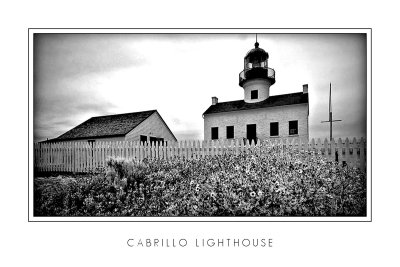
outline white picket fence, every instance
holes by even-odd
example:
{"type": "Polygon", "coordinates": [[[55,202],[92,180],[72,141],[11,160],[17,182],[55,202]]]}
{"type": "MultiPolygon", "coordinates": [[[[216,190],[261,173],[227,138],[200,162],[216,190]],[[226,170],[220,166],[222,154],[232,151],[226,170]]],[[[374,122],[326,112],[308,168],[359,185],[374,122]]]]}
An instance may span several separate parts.
{"type": "MultiPolygon", "coordinates": [[[[142,143],[130,141],[122,141],[96,142],[92,144],[84,142],[34,143],[34,167],[36,172],[76,172],[81,173],[93,171],[100,167],[105,167],[108,157],[116,157],[125,158],[131,160],[141,161],[146,158],[157,159],[164,159],[168,160],[176,158],[183,160],[208,156],[219,155],[226,153],[233,153],[238,154],[248,149],[255,149],[259,147],[260,141],[256,144],[240,139],[228,141],[186,141],[162,143],[142,143]]],[[[277,146],[283,149],[297,149],[310,151],[314,151],[330,160],[358,167],[365,171],[366,161],[366,143],[364,138],[358,140],[355,138],[351,141],[347,138],[343,140],[339,138],[338,141],[332,140],[332,143],[326,139],[322,142],[319,138],[316,142],[313,138],[308,144],[303,142],[299,139],[277,139],[267,140],[261,143],[269,145],[277,146]]]]}

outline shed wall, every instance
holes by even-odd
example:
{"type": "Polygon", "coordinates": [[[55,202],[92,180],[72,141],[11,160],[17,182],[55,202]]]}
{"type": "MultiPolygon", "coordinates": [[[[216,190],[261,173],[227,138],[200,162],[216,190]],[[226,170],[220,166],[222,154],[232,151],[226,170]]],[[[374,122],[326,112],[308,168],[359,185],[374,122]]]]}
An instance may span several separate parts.
{"type": "Polygon", "coordinates": [[[134,129],[126,135],[125,140],[132,141],[140,141],[140,135],[144,135],[150,137],[164,138],[165,141],[175,141],[175,138],[166,125],[163,121],[159,114],[156,112],[149,117],[140,124],[134,129]]]}

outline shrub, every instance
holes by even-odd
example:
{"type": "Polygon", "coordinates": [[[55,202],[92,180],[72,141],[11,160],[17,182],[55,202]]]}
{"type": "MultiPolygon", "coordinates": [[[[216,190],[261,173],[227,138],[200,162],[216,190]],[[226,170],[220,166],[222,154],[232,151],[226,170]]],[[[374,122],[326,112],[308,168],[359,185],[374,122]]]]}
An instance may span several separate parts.
{"type": "Polygon", "coordinates": [[[51,179],[47,182],[35,179],[35,216],[42,216],[213,216],[366,216],[366,174],[355,168],[343,167],[328,161],[311,152],[278,149],[270,146],[262,146],[257,150],[250,150],[237,155],[228,154],[189,160],[146,160],[140,163],[119,159],[110,159],[107,163],[107,171],[102,175],[93,175],[89,177],[65,178],[51,179]]]}

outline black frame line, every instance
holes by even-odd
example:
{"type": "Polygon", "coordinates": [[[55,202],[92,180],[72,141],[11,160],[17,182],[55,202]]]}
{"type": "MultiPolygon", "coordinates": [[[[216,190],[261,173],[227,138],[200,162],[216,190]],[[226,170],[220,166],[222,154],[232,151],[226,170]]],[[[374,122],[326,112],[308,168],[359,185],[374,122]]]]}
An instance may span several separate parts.
{"type": "MultiPolygon", "coordinates": [[[[364,223],[372,222],[373,214],[372,206],[373,202],[372,185],[373,181],[372,176],[372,93],[372,28],[28,28],[28,222],[34,222],[38,223],[49,222],[71,222],[75,223],[86,222],[101,222],[114,223],[118,222],[125,223],[155,223],[164,222],[174,223],[178,222],[189,223],[219,223],[223,222],[236,223],[234,222],[243,223],[243,222],[250,223],[284,223],[303,222],[308,223],[331,222],[340,222],[355,223],[360,222],[364,223]],[[370,193],[370,220],[366,221],[364,220],[360,221],[352,220],[353,221],[337,220],[332,221],[318,220],[281,221],[241,220],[168,220],[138,220],[126,221],[86,220],[71,221],[67,220],[50,220],[42,221],[30,220],[30,211],[29,207],[30,195],[30,127],[29,119],[30,117],[30,107],[29,103],[30,99],[29,94],[31,89],[30,84],[31,77],[30,76],[30,42],[31,30],[369,30],[370,42],[370,88],[371,86],[370,99],[370,145],[369,149],[370,153],[370,165],[369,167],[371,180],[370,193]]],[[[155,34],[220,34],[253,34],[248,32],[241,32],[219,33],[214,32],[208,33],[198,32],[188,33],[190,32],[181,33],[173,32],[135,33],[122,32],[118,33],[96,32],[98,33],[62,33],[65,34],[155,34]]],[[[152,217],[137,216],[131,218],[199,218],[198,216],[152,217]]],[[[340,33],[295,33],[269,33],[272,34],[342,34],[340,33]]],[[[269,217],[245,217],[248,218],[274,218],[278,217],[287,218],[296,218],[296,216],[273,216],[269,217]]],[[[129,218],[126,216],[106,217],[109,218],[129,218]]],[[[331,218],[334,216],[318,216],[318,218],[331,218]]],[[[360,217],[364,218],[368,216],[351,216],[350,218],[360,217]]],[[[31,216],[37,218],[47,218],[43,216],[31,216]]],[[[211,217],[200,217],[203,218],[214,218],[219,216],[213,216],[211,217]]],[[[366,133],[366,139],[368,142],[368,130],[366,133]]],[[[83,216],[77,217],[66,217],[69,218],[82,218],[83,216]]],[[[50,32],[45,34],[59,34],[50,32]]],[[[317,218],[315,217],[309,216],[309,218],[317,218]]],[[[229,218],[235,218],[234,216],[229,218]]]]}

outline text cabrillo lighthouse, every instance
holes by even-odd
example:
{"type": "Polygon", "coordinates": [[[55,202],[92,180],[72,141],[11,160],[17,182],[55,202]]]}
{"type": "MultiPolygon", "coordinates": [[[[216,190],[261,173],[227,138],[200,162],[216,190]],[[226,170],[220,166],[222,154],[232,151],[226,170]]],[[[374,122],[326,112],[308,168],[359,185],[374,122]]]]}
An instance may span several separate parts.
{"type": "MultiPolygon", "coordinates": [[[[274,138],[300,138],[307,142],[309,138],[308,120],[309,112],[308,84],[303,85],[303,91],[297,93],[272,95],[270,91],[272,85],[276,83],[275,76],[275,70],[268,66],[269,54],[263,49],[259,47],[259,43],[257,41],[254,48],[249,51],[244,58],[244,68],[239,74],[239,85],[244,89],[244,95],[243,100],[224,102],[218,102],[218,97],[212,97],[212,105],[203,113],[204,123],[204,140],[225,140],[242,138],[252,140],[274,138]]],[[[285,77],[284,78],[289,79],[292,77],[285,77]]]]}

